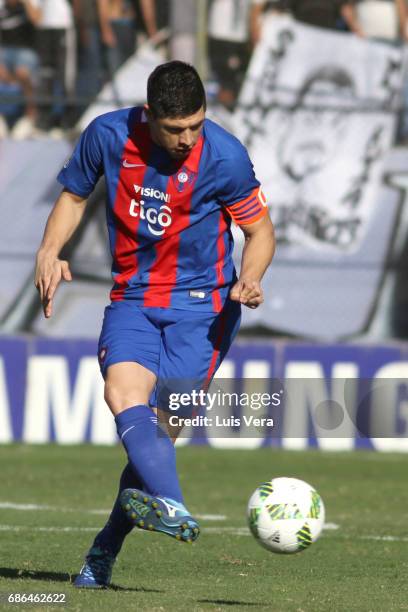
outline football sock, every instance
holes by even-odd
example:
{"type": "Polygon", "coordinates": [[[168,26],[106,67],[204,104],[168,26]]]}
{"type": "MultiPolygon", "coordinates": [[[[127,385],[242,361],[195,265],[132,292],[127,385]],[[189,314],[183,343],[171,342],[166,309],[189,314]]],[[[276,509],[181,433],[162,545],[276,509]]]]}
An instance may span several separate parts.
{"type": "Polygon", "coordinates": [[[183,504],[183,498],[179,483],[176,467],[176,455],[174,446],[168,434],[161,428],[153,411],[146,405],[139,405],[127,409],[119,414],[115,418],[118,434],[126,450],[130,464],[136,476],[140,478],[144,491],[154,496],[164,497],[179,503],[183,504]]]}
{"type": "Polygon", "coordinates": [[[133,525],[129,522],[121,507],[120,500],[120,496],[123,490],[127,488],[142,488],[142,483],[135,475],[129,463],[128,463],[124,469],[121,476],[119,486],[119,491],[109,518],[106,524],[96,537],[93,545],[104,549],[108,548],[115,556],[119,553],[125,538],[128,534],[133,529],[133,525]]]}

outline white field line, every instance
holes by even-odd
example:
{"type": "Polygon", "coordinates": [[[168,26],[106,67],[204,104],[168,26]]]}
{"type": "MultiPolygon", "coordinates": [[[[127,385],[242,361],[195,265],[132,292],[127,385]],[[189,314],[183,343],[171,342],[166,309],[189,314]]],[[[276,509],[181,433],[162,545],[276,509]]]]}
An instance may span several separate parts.
{"type": "Polygon", "coordinates": [[[382,541],[395,542],[408,542],[408,537],[388,536],[386,535],[384,536],[368,535],[366,536],[360,536],[359,539],[364,540],[382,541]]]}
{"type": "MultiPolygon", "coordinates": [[[[0,524],[0,532],[55,532],[59,533],[82,532],[97,532],[99,527],[56,526],[55,527],[43,526],[21,526],[0,524]]],[[[236,536],[251,536],[247,527],[227,527],[203,527],[203,533],[216,535],[226,533],[236,536]]],[[[355,538],[361,540],[365,540],[389,542],[401,542],[408,543],[408,537],[402,537],[386,535],[379,536],[377,535],[363,535],[355,538]]],[[[323,530],[328,531],[338,530],[340,526],[334,523],[325,523],[323,530]]],[[[131,533],[136,534],[148,533],[147,531],[136,529],[131,533]]],[[[34,504],[26,504],[30,510],[37,509],[37,507],[33,508],[34,504]]],[[[41,506],[41,509],[54,509],[54,507],[49,507],[41,506]]],[[[213,517],[222,515],[202,515],[202,517],[207,516],[213,517]]],[[[16,504],[10,504],[6,507],[14,506],[16,504]]],[[[22,504],[19,504],[19,509],[21,509],[22,504]]],[[[216,520],[212,518],[208,519],[206,520],[216,520]]],[[[221,520],[226,520],[226,516],[221,520]]],[[[0,507],[4,507],[3,503],[0,507]]]]}
{"type": "Polygon", "coordinates": [[[34,527],[26,526],[4,525],[0,525],[0,531],[7,532],[21,532],[25,531],[38,532],[98,532],[100,528],[88,527],[72,527],[68,526],[64,527],[42,527],[38,526],[34,527]]]}
{"type": "MultiPolygon", "coordinates": [[[[44,505],[40,505],[29,503],[25,504],[10,502],[0,502],[0,509],[11,509],[21,511],[51,511],[73,513],[80,513],[98,515],[108,515],[111,510],[101,509],[80,510],[71,508],[44,505]]],[[[225,521],[229,518],[225,515],[217,514],[195,514],[196,518],[206,521],[225,521]]],[[[335,523],[325,523],[324,528],[326,530],[337,530],[340,526],[335,523]]],[[[224,529],[236,529],[228,527],[224,529]]]]}
{"type": "Polygon", "coordinates": [[[226,515],[208,514],[193,514],[199,519],[209,521],[226,521],[228,517],[226,515]]]}
{"type": "MultiPolygon", "coordinates": [[[[0,524],[0,531],[11,532],[20,532],[24,531],[41,532],[55,532],[59,533],[70,532],[95,532],[99,531],[99,527],[88,527],[66,526],[45,527],[39,526],[29,526],[25,525],[21,526],[11,525],[4,525],[0,524]]],[[[236,536],[250,536],[251,534],[247,527],[205,527],[201,530],[206,534],[211,534],[218,535],[224,533],[236,536]]],[[[138,534],[143,533],[147,533],[147,531],[136,529],[132,532],[138,534]]],[[[333,524],[328,524],[333,526],[328,529],[334,529],[333,524]]],[[[323,529],[327,529],[326,524],[323,529]]],[[[334,528],[338,529],[339,525],[334,528]]]]}
{"type": "MultiPolygon", "coordinates": [[[[32,526],[28,526],[4,525],[0,524],[0,532],[28,532],[26,531],[35,532],[55,532],[59,533],[70,532],[98,532],[100,528],[98,527],[88,527],[66,526],[62,527],[58,526],[54,527],[32,526]]],[[[239,528],[225,527],[219,528],[203,528],[202,532],[213,534],[219,534],[225,532],[235,535],[251,535],[246,527],[239,528]]],[[[135,534],[149,533],[146,530],[134,529],[132,533],[135,534]]]]}
{"type": "MultiPolygon", "coordinates": [[[[0,502],[0,509],[10,509],[20,511],[50,511],[72,513],[79,513],[97,515],[109,515],[110,510],[106,509],[100,509],[80,510],[72,508],[60,507],[45,505],[41,505],[29,503],[24,504],[5,501],[6,502],[0,502]]],[[[227,520],[227,516],[219,514],[194,514],[199,519],[209,521],[223,521],[227,520]]]]}
{"type": "Polygon", "coordinates": [[[329,522],[326,522],[323,527],[324,530],[337,530],[341,527],[338,524],[329,522]]]}

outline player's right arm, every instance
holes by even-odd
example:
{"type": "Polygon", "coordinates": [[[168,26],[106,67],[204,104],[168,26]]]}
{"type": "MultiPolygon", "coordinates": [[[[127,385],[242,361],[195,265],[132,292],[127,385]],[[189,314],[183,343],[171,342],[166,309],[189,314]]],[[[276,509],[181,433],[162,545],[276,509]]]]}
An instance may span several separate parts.
{"type": "Polygon", "coordinates": [[[53,300],[56,290],[62,280],[71,281],[72,277],[67,261],[59,259],[59,254],[61,250],[71,237],[80,223],[86,206],[86,199],[64,189],[58,198],[48,219],[44,233],[43,240],[37,253],[35,277],[35,285],[39,292],[45,317],[49,318],[52,314],[53,300]]]}
{"type": "Polygon", "coordinates": [[[65,187],[57,200],[47,222],[42,242],[37,254],[35,284],[40,294],[45,317],[49,318],[52,314],[53,300],[56,290],[62,280],[70,281],[72,277],[69,269],[68,262],[59,259],[59,254],[79,225],[83,216],[87,200],[104,170],[103,163],[102,138],[98,117],[83,132],[70,159],[66,163],[56,179],[65,187]]]}

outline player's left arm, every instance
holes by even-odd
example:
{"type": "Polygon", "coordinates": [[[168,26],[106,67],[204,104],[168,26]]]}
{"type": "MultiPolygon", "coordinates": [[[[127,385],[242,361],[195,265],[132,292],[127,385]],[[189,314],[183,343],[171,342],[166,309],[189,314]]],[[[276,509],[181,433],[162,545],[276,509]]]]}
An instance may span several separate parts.
{"type": "Polygon", "coordinates": [[[255,175],[252,163],[245,147],[234,136],[223,141],[223,146],[219,153],[216,170],[216,186],[219,200],[227,213],[243,232],[245,237],[245,243],[242,256],[239,279],[231,289],[230,294],[231,299],[252,308],[257,308],[263,301],[263,294],[261,286],[261,280],[273,257],[275,246],[274,228],[268,212],[267,200],[255,175]]]}
{"type": "Polygon", "coordinates": [[[232,287],[230,294],[231,299],[245,305],[250,308],[257,308],[263,301],[263,293],[261,285],[261,281],[266,271],[272,260],[275,250],[275,241],[274,228],[268,213],[256,221],[250,224],[244,225],[239,225],[245,236],[245,243],[243,251],[239,279],[236,284],[232,287]]]}

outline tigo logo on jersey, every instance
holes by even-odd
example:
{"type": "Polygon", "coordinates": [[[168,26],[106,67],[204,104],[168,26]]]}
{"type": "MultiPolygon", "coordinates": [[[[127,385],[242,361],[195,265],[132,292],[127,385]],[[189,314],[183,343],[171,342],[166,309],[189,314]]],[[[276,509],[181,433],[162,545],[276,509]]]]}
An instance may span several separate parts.
{"type": "Polygon", "coordinates": [[[148,197],[152,198],[169,203],[171,199],[171,195],[166,193],[161,192],[160,190],[149,187],[143,187],[139,185],[134,185],[135,192],[143,197],[148,197]]]}
{"type": "Polygon", "coordinates": [[[140,213],[140,219],[147,221],[149,231],[155,236],[162,236],[165,232],[166,228],[172,224],[171,209],[168,205],[161,205],[159,211],[152,207],[145,207],[145,203],[142,199],[139,203],[136,200],[132,199],[130,204],[129,213],[132,217],[138,217],[140,213]],[[156,229],[158,225],[161,229],[156,229]]]}
{"type": "MultiPolygon", "coordinates": [[[[140,219],[147,221],[149,232],[155,236],[162,236],[165,232],[166,228],[170,226],[172,222],[171,212],[172,212],[171,208],[165,204],[161,205],[159,210],[153,207],[146,206],[146,202],[142,200],[139,202],[134,199],[132,199],[130,204],[129,213],[132,217],[138,217],[140,214],[140,219]]],[[[138,185],[134,185],[135,192],[140,195],[157,199],[167,202],[170,202],[170,195],[150,187],[142,187],[138,185]]]]}

